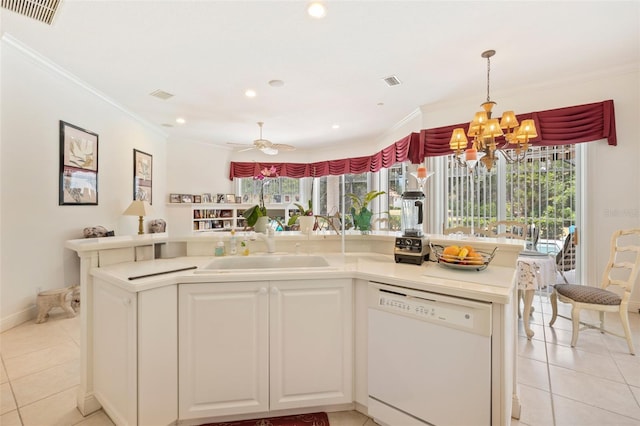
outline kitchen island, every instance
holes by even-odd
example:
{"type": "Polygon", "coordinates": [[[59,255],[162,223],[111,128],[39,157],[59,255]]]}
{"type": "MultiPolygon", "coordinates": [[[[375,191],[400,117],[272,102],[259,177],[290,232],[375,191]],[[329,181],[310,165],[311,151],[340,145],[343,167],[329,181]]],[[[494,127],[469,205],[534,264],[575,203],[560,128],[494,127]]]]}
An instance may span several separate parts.
{"type": "MultiPolygon", "coordinates": [[[[505,240],[475,239],[464,242],[478,248],[499,248],[490,266],[482,272],[453,271],[429,261],[420,266],[394,263],[392,252],[394,235],[352,235],[343,240],[335,235],[301,235],[294,233],[276,236],[278,250],[293,256],[321,255],[328,262],[325,267],[229,270],[205,269],[211,260],[217,238],[189,238],[173,241],[166,236],[121,237],[107,241],[72,240],[66,244],[81,257],[82,305],[82,378],[77,405],[85,415],[102,406],[116,424],[190,424],[321,410],[357,409],[367,414],[367,289],[373,282],[491,304],[491,406],[491,425],[507,425],[520,412],[515,387],[515,262],[522,245],[505,240]],[[182,253],[174,258],[162,258],[172,244],[180,246],[182,253]]],[[[259,252],[263,247],[255,240],[250,256],[278,256],[259,252]]],[[[452,238],[431,235],[431,242],[445,244],[456,242],[452,238]]]]}

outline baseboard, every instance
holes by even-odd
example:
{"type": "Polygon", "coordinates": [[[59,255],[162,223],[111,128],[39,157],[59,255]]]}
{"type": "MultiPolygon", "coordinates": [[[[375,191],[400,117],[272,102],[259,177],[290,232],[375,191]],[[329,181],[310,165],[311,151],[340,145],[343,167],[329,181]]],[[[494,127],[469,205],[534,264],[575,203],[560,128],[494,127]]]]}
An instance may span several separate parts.
{"type": "Polygon", "coordinates": [[[31,320],[36,317],[37,310],[35,305],[30,306],[30,307],[16,313],[12,314],[7,317],[0,319],[0,332],[3,332],[15,327],[23,323],[31,320]]]}
{"type": "Polygon", "coordinates": [[[636,313],[640,313],[640,301],[630,301],[628,305],[628,311],[631,312],[636,313]]]}

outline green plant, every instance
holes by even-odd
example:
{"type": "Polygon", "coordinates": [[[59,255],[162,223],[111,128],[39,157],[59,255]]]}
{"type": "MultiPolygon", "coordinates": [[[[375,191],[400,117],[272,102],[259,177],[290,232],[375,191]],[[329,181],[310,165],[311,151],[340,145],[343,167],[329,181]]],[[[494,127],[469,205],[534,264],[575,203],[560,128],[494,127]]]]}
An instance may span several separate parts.
{"type": "Polygon", "coordinates": [[[350,210],[353,217],[355,227],[363,231],[369,230],[372,213],[368,208],[369,203],[379,196],[385,194],[385,191],[370,191],[361,198],[355,194],[351,193],[346,195],[352,200],[352,206],[350,210]]]}
{"type": "Polygon", "coordinates": [[[302,205],[298,203],[294,203],[294,204],[298,209],[298,213],[291,216],[287,224],[289,226],[293,225],[297,221],[300,216],[313,216],[312,201],[313,200],[309,200],[308,203],[308,209],[305,209],[302,205]]]}
{"type": "Polygon", "coordinates": [[[272,167],[262,169],[259,174],[253,177],[253,180],[258,180],[260,189],[259,196],[259,204],[251,207],[247,209],[243,212],[243,216],[246,220],[248,226],[253,227],[260,217],[267,216],[267,210],[264,203],[264,186],[268,185],[270,177],[278,177],[278,176],[275,166],[270,166],[272,167]]]}

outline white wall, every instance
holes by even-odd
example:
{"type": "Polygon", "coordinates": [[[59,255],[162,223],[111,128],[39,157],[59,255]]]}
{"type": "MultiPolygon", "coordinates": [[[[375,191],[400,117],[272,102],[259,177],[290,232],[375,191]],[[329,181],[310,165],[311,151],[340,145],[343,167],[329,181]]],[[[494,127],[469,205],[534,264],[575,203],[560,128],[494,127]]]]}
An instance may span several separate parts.
{"type": "Polygon", "coordinates": [[[76,254],[63,248],[65,240],[82,238],[83,227],[102,225],[115,231],[116,235],[134,235],[137,231],[137,218],[120,215],[133,199],[133,148],[138,149],[153,155],[153,190],[155,217],[163,217],[165,206],[163,200],[166,193],[166,158],[165,137],[160,130],[144,124],[64,74],[56,71],[42,57],[3,39],[1,46],[1,110],[0,179],[3,183],[0,204],[1,263],[0,272],[1,296],[0,307],[1,329],[9,328],[32,315],[37,289],[46,290],[78,283],[79,263],[76,254]],[[59,158],[59,119],[99,134],[98,206],[58,206],[59,158]]]}

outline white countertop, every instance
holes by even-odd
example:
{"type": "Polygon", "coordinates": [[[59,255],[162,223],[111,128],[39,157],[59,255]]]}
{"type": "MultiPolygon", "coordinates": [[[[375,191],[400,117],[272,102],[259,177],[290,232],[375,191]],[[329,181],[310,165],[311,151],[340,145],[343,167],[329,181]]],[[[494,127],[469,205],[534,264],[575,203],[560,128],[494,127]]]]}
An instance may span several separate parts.
{"type": "Polygon", "coordinates": [[[500,304],[508,303],[512,297],[514,282],[515,267],[491,265],[484,271],[462,271],[448,269],[434,262],[425,262],[421,265],[403,264],[395,263],[393,256],[373,253],[313,253],[326,258],[330,266],[323,268],[268,269],[244,271],[225,271],[213,270],[209,273],[200,270],[214,259],[214,256],[192,256],[123,263],[93,269],[90,274],[132,292],[136,292],[179,283],[256,281],[273,280],[296,280],[314,278],[351,278],[382,282],[409,288],[500,304]],[[166,272],[196,266],[200,271],[194,274],[194,269],[186,270],[130,280],[130,277],[166,272]]]}

